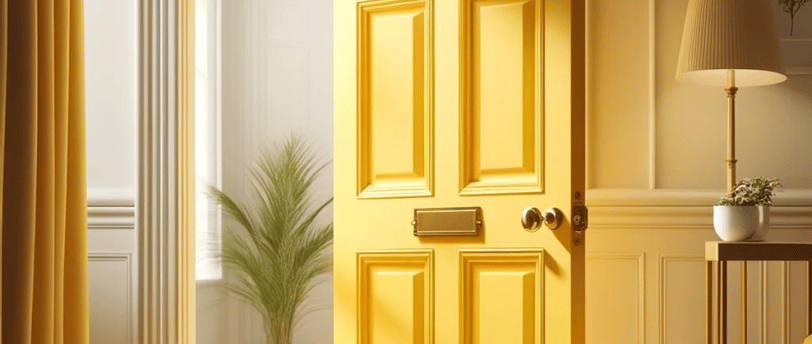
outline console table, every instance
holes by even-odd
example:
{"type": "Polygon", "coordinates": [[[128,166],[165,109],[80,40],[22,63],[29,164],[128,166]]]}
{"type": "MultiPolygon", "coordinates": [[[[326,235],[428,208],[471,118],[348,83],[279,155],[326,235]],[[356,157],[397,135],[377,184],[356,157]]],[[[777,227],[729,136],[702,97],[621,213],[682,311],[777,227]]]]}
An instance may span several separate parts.
{"type": "Polygon", "coordinates": [[[742,277],[741,285],[742,289],[741,315],[742,327],[742,343],[747,343],[747,298],[747,261],[807,261],[807,295],[809,302],[807,306],[807,334],[812,334],[812,284],[809,279],[812,274],[812,243],[749,242],[733,242],[709,241],[705,244],[705,306],[706,310],[705,321],[706,344],[714,344],[714,319],[716,323],[717,344],[727,344],[727,277],[728,261],[741,261],[742,277]],[[715,318],[714,316],[713,295],[715,291],[717,304],[715,318]],[[714,272],[716,273],[717,283],[714,292],[714,272]]]}

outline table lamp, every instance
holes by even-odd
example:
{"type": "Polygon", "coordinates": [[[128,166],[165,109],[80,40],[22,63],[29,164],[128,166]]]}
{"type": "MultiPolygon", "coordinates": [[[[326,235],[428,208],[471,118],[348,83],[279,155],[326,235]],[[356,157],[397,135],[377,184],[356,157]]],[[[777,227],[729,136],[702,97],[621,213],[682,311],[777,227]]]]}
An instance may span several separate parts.
{"type": "Polygon", "coordinates": [[[728,114],[727,189],[732,190],[736,182],[735,163],[735,95],[739,87],[767,85],[779,83],[786,79],[779,38],[770,0],[689,0],[676,73],[676,81],[726,87],[728,101],[728,114]]]}

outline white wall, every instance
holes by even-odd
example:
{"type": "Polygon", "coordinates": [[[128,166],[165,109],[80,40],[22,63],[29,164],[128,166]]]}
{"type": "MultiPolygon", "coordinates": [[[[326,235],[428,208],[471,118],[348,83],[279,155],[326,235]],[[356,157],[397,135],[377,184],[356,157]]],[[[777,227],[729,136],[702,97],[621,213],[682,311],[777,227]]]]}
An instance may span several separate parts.
{"type": "Polygon", "coordinates": [[[116,343],[135,343],[134,336],[136,282],[137,262],[135,253],[134,210],[136,161],[135,128],[137,109],[137,1],[85,0],[86,93],[88,212],[89,237],[90,341],[95,344],[116,343]]]}
{"type": "Polygon", "coordinates": [[[117,1],[85,0],[85,19],[87,120],[88,188],[92,190],[112,189],[117,190],[128,190],[130,197],[134,196],[135,180],[135,123],[137,108],[137,22],[136,1],[117,1]]]}

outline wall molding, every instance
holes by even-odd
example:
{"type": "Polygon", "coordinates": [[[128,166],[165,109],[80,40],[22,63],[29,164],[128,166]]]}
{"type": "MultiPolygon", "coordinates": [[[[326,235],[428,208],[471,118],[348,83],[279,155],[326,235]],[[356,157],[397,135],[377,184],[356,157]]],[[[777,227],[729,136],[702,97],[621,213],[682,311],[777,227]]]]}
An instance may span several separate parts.
{"type": "Polygon", "coordinates": [[[646,342],[645,338],[646,330],[646,285],[645,262],[645,253],[643,252],[622,253],[610,252],[588,252],[586,255],[586,260],[626,260],[637,261],[637,267],[638,271],[637,275],[638,281],[638,317],[639,315],[638,343],[642,344],[646,342]]]}
{"type": "Polygon", "coordinates": [[[767,270],[767,260],[758,262],[760,268],[759,283],[760,292],[759,295],[759,311],[760,317],[759,321],[760,325],[760,338],[762,344],[766,344],[768,336],[767,332],[768,330],[768,321],[767,286],[768,273],[767,270]]]}
{"type": "MultiPolygon", "coordinates": [[[[712,206],[725,192],[721,189],[710,190],[706,189],[657,189],[653,190],[645,189],[588,189],[586,194],[588,207],[643,206],[671,206],[675,207],[694,206],[712,206]]],[[[812,207],[812,189],[780,189],[773,200],[776,207],[812,207]]]]}
{"type": "Polygon", "coordinates": [[[135,227],[135,207],[133,206],[125,207],[115,206],[113,207],[88,207],[88,229],[92,230],[99,229],[116,229],[133,230],[135,227]]]}
{"type": "MultiPolygon", "coordinates": [[[[587,191],[586,199],[590,212],[590,229],[713,229],[712,206],[724,192],[720,190],[657,190],[635,189],[592,189],[587,191]]],[[[812,229],[812,189],[791,189],[781,191],[775,196],[774,205],[771,209],[771,227],[777,229],[812,229]]]]}
{"type": "Polygon", "coordinates": [[[791,309],[789,304],[790,300],[791,290],[790,267],[790,261],[783,261],[781,273],[782,289],[781,295],[782,303],[782,340],[784,344],[790,344],[789,338],[791,329],[790,314],[791,309]]]}
{"type": "Polygon", "coordinates": [[[88,207],[135,207],[135,202],[136,190],[132,188],[88,188],[87,193],[88,207]]]}
{"type": "Polygon", "coordinates": [[[136,343],[137,341],[134,330],[135,308],[135,302],[133,290],[134,288],[134,277],[132,253],[128,252],[107,252],[96,251],[87,253],[89,262],[100,261],[110,261],[117,262],[124,261],[127,265],[127,311],[128,317],[126,321],[128,325],[127,330],[128,331],[127,336],[129,343],[136,343]]]}
{"type": "Polygon", "coordinates": [[[135,228],[135,190],[131,188],[89,188],[87,193],[88,199],[88,229],[92,230],[97,229],[122,229],[131,230],[135,228]]]}
{"type": "Polygon", "coordinates": [[[659,326],[659,344],[666,344],[666,331],[667,318],[665,312],[667,306],[666,301],[667,286],[666,279],[667,278],[666,269],[667,262],[681,261],[682,262],[705,262],[704,256],[700,256],[683,254],[659,254],[658,275],[659,286],[658,291],[659,306],[658,304],[659,326]]]}

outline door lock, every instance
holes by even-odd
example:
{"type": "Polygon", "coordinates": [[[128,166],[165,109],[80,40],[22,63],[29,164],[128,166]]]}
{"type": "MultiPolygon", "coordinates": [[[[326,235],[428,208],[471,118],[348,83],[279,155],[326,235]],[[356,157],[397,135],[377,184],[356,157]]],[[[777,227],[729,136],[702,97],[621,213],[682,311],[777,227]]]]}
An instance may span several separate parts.
{"type": "Polygon", "coordinates": [[[528,207],[523,210],[522,217],[522,225],[524,229],[530,232],[536,232],[543,222],[548,228],[554,230],[558,228],[563,220],[563,213],[558,208],[552,207],[546,210],[542,213],[537,207],[528,207]]]}

